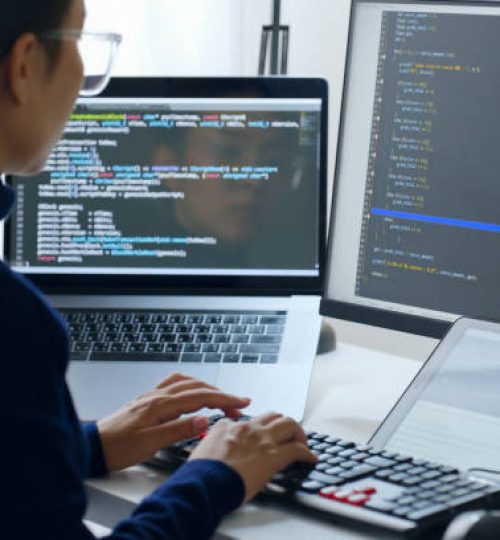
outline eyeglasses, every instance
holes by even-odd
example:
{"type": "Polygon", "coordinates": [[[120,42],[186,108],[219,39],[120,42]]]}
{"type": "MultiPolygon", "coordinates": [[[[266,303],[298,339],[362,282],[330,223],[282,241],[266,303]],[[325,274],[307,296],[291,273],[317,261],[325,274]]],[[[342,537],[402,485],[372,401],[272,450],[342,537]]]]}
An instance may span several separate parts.
{"type": "Polygon", "coordinates": [[[54,30],[41,33],[37,36],[43,40],[72,40],[77,41],[80,55],[84,66],[84,79],[82,87],[80,91],[80,96],[95,96],[102,92],[105,88],[110,80],[112,67],[115,59],[118,48],[122,40],[122,35],[115,33],[109,33],[91,32],[75,30],[54,30]]]}

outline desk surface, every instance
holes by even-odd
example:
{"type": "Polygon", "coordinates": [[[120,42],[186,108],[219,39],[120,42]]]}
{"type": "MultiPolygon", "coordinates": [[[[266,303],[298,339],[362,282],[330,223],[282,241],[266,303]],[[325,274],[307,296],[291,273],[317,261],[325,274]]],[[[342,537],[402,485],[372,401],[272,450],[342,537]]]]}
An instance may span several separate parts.
{"type": "MultiPolygon", "coordinates": [[[[303,425],[308,429],[334,434],[359,442],[365,442],[369,439],[438,342],[430,339],[337,320],[328,320],[337,334],[337,348],[333,351],[316,357],[303,425]]],[[[276,540],[301,540],[308,536],[317,540],[336,538],[349,540],[374,537],[370,535],[352,531],[327,522],[282,509],[271,503],[248,504],[224,520],[218,532],[217,539],[239,539],[272,538],[276,540]]],[[[144,466],[138,466],[110,475],[106,479],[88,481],[90,502],[89,517],[95,521],[110,526],[118,519],[130,513],[133,505],[155,489],[167,476],[144,466]]]]}

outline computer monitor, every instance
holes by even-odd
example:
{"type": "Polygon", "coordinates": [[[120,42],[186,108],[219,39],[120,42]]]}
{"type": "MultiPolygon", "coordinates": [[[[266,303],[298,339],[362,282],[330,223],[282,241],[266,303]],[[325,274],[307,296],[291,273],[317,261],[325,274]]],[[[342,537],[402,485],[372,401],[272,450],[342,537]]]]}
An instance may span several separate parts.
{"type": "Polygon", "coordinates": [[[500,319],[500,5],[495,2],[455,2],[353,0],[330,233],[326,285],[321,309],[323,314],[436,337],[441,336],[451,322],[461,315],[486,319],[500,319]]]}
{"type": "Polygon", "coordinates": [[[45,287],[96,285],[114,287],[118,281],[129,287],[159,286],[178,292],[184,287],[270,290],[292,288],[302,293],[321,291],[326,230],[325,169],[327,86],[324,80],[309,78],[125,78],[113,80],[103,96],[79,99],[62,136],[48,160],[45,170],[34,178],[14,177],[8,178],[17,195],[17,205],[6,230],[6,257],[12,268],[45,287]]]}

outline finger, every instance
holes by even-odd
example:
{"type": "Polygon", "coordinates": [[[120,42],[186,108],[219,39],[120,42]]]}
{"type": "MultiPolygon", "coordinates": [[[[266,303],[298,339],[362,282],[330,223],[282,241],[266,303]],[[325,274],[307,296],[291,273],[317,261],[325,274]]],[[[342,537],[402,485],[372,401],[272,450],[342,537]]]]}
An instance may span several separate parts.
{"type": "Polygon", "coordinates": [[[294,441],[297,441],[307,445],[307,438],[301,426],[294,420],[288,417],[280,417],[267,424],[266,429],[270,430],[275,440],[279,443],[294,441]]]}
{"type": "Polygon", "coordinates": [[[189,439],[197,436],[208,429],[208,418],[201,416],[178,419],[153,427],[148,430],[148,434],[151,438],[152,443],[156,451],[162,448],[168,447],[177,442],[185,439],[189,439]]]}
{"type": "Polygon", "coordinates": [[[174,373],[159,383],[155,388],[156,389],[160,389],[178,382],[190,380],[194,380],[193,378],[179,373],[174,373]]]}
{"type": "Polygon", "coordinates": [[[295,441],[280,446],[279,454],[282,468],[284,468],[297,461],[313,464],[316,463],[318,458],[311,452],[307,446],[299,442],[295,441]]]}
{"type": "Polygon", "coordinates": [[[246,407],[251,401],[247,398],[242,398],[215,390],[206,389],[189,390],[177,395],[174,399],[170,398],[170,402],[173,406],[173,410],[179,415],[184,413],[193,412],[205,407],[210,409],[233,410],[246,407]]]}
{"type": "Polygon", "coordinates": [[[283,416],[282,414],[274,412],[269,412],[271,413],[266,413],[262,415],[256,417],[250,422],[263,426],[265,426],[269,424],[273,421],[283,416]]]}
{"type": "Polygon", "coordinates": [[[178,394],[184,391],[189,390],[200,388],[206,388],[219,391],[216,387],[202,381],[195,379],[190,379],[177,382],[162,388],[158,388],[157,391],[167,392],[172,395],[178,394]]]}

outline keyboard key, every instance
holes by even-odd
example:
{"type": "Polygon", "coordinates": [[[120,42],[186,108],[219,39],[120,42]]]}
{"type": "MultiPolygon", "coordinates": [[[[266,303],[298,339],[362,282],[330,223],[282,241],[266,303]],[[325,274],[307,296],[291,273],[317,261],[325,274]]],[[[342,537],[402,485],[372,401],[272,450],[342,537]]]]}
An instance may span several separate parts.
{"type": "Polygon", "coordinates": [[[318,482],[312,481],[306,481],[301,484],[300,488],[304,491],[311,493],[316,493],[321,490],[324,486],[324,484],[318,482]]]}
{"type": "Polygon", "coordinates": [[[266,328],[266,327],[262,325],[257,325],[259,326],[249,326],[248,330],[248,334],[253,335],[261,335],[265,334],[266,328]]]}
{"type": "Polygon", "coordinates": [[[224,353],[237,353],[238,351],[238,346],[235,344],[224,344],[220,345],[220,351],[224,353]]]}
{"type": "Polygon", "coordinates": [[[278,355],[272,354],[273,355],[267,354],[263,354],[261,357],[261,363],[266,364],[273,364],[278,362],[278,355]]]}
{"type": "Polygon", "coordinates": [[[203,358],[203,354],[195,353],[185,353],[181,355],[181,362],[192,363],[198,363],[202,362],[203,358]]]}
{"type": "Polygon", "coordinates": [[[160,334],[158,337],[158,341],[162,343],[174,343],[176,340],[176,336],[175,334],[167,333],[166,334],[164,333],[165,334],[160,334]]]}
{"type": "Polygon", "coordinates": [[[336,476],[330,475],[314,470],[309,474],[308,479],[314,481],[328,485],[337,485],[343,483],[342,479],[336,476]]]}
{"type": "Polygon", "coordinates": [[[251,343],[260,344],[277,344],[281,343],[282,339],[282,337],[278,335],[253,335],[251,338],[251,343]]]}
{"type": "MultiPolygon", "coordinates": [[[[128,344],[126,343],[113,343],[110,348],[111,352],[126,352],[128,348],[128,344]]],[[[151,351],[154,352],[163,352],[161,351],[151,351]]]]}
{"type": "Polygon", "coordinates": [[[204,362],[207,363],[220,363],[222,360],[222,356],[221,354],[213,353],[206,353],[204,356],[204,362]]]}
{"type": "Polygon", "coordinates": [[[440,504],[435,504],[426,508],[408,513],[407,518],[412,520],[417,521],[424,519],[424,518],[447,510],[447,506],[440,504]]]}
{"type": "Polygon", "coordinates": [[[348,480],[355,480],[361,478],[370,474],[376,470],[375,468],[368,465],[361,464],[349,470],[339,474],[339,477],[348,480]]]}
{"type": "Polygon", "coordinates": [[[220,348],[221,347],[217,344],[212,344],[208,343],[210,344],[204,344],[202,347],[202,351],[208,353],[218,353],[220,348]]]}
{"type": "Polygon", "coordinates": [[[372,510],[376,510],[382,512],[390,512],[397,508],[396,504],[392,502],[377,498],[373,498],[365,503],[364,507],[372,510]]]}
{"type": "Polygon", "coordinates": [[[205,344],[206,343],[211,343],[213,340],[213,336],[208,334],[198,334],[196,337],[196,342],[205,344]]]}
{"type": "Polygon", "coordinates": [[[280,325],[284,323],[286,318],[287,317],[281,316],[261,316],[260,322],[261,324],[272,325],[280,325]]]}
{"type": "Polygon", "coordinates": [[[204,322],[205,316],[200,314],[191,314],[193,315],[188,315],[187,319],[187,323],[191,323],[199,324],[204,322]]]}
{"type": "Polygon", "coordinates": [[[286,328],[282,325],[268,325],[267,328],[267,333],[269,334],[273,334],[282,335],[284,332],[284,328],[286,328]]]}
{"type": "Polygon", "coordinates": [[[259,355],[244,354],[243,356],[242,354],[242,363],[258,363],[259,361],[259,355]]]}
{"type": "Polygon", "coordinates": [[[254,325],[258,323],[258,316],[253,316],[246,315],[248,316],[242,316],[241,320],[241,324],[247,324],[254,325]]]}
{"type": "Polygon", "coordinates": [[[223,318],[221,315],[207,315],[205,319],[205,323],[210,324],[219,324],[222,322],[223,318]]]}
{"type": "Polygon", "coordinates": [[[250,340],[250,336],[245,334],[237,334],[232,336],[231,343],[238,344],[245,344],[249,342],[250,340]]]}
{"type": "Polygon", "coordinates": [[[201,351],[201,345],[199,344],[187,344],[186,346],[185,344],[184,351],[186,353],[200,353],[201,351]]]}
{"type": "Polygon", "coordinates": [[[223,362],[226,363],[239,363],[240,359],[240,355],[238,354],[224,354],[223,357],[223,362]]]}
{"type": "MultiPolygon", "coordinates": [[[[380,456],[371,456],[364,460],[364,463],[373,466],[377,468],[384,468],[389,467],[395,464],[396,463],[394,460],[385,458],[380,456]]],[[[396,468],[395,466],[395,470],[397,470],[396,468]]]]}
{"type": "Polygon", "coordinates": [[[86,352],[90,351],[92,346],[91,343],[81,342],[77,342],[76,344],[75,342],[73,349],[78,352],[86,352]]]}
{"type": "Polygon", "coordinates": [[[159,353],[163,352],[164,346],[163,344],[157,343],[153,343],[148,345],[146,351],[149,352],[154,352],[159,353]]]}
{"type": "Polygon", "coordinates": [[[277,354],[279,351],[279,345],[253,344],[244,344],[240,346],[239,352],[244,353],[257,354],[261,353],[262,354],[277,354]]]}
{"type": "Polygon", "coordinates": [[[201,334],[206,334],[210,333],[211,330],[210,325],[204,324],[205,325],[200,324],[199,325],[195,325],[193,328],[194,333],[201,334]]]}

